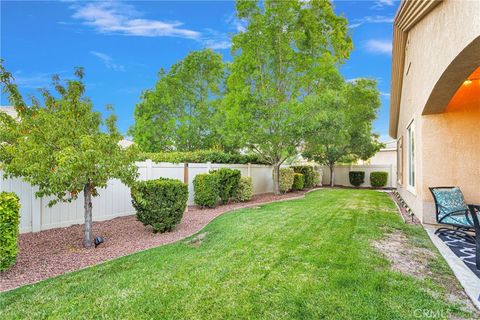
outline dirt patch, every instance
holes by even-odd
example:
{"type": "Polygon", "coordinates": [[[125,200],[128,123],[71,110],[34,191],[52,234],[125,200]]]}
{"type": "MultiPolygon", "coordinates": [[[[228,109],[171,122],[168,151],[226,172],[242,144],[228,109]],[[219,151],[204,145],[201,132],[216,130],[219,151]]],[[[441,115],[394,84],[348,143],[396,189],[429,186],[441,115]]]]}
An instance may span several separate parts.
{"type": "Polygon", "coordinates": [[[187,242],[188,245],[194,247],[199,247],[202,243],[204,238],[207,236],[208,232],[204,232],[197,235],[188,241],[187,242]]]}
{"type": "Polygon", "coordinates": [[[428,261],[436,256],[426,248],[421,248],[410,245],[408,238],[400,231],[397,230],[390,234],[384,239],[374,242],[373,246],[385,256],[391,263],[393,270],[422,279],[432,274],[428,267],[428,261]]]}
{"type": "MultiPolygon", "coordinates": [[[[448,279],[443,279],[441,275],[434,275],[429,267],[429,262],[436,257],[435,253],[425,248],[417,247],[411,244],[408,238],[400,231],[397,230],[389,234],[384,239],[374,242],[373,246],[391,262],[391,268],[395,271],[412,276],[418,279],[432,278],[446,288],[447,295],[444,298],[449,302],[453,304],[460,305],[465,312],[479,316],[480,314],[456,280],[448,279]]],[[[432,296],[438,298],[439,294],[429,289],[424,289],[432,296]]],[[[453,318],[456,319],[464,319],[462,318],[453,318]]]]}

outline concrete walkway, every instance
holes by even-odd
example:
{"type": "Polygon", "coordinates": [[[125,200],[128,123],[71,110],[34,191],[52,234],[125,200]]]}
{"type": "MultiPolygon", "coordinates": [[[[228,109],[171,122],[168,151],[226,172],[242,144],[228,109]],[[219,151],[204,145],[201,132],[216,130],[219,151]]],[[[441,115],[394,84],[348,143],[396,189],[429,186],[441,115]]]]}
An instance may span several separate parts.
{"type": "Polygon", "coordinates": [[[434,226],[428,225],[424,225],[424,227],[431,240],[436,247],[447,262],[467,294],[475,306],[480,310],[480,280],[450,248],[434,233],[436,229],[434,226]]]}

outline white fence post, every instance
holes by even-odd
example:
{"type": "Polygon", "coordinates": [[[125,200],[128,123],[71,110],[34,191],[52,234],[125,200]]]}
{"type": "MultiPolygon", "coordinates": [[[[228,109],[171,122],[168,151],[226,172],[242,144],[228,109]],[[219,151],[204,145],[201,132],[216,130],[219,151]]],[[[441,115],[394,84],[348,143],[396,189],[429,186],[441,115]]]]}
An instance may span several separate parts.
{"type": "Polygon", "coordinates": [[[212,166],[211,162],[207,162],[207,172],[210,172],[212,167],[212,166]]]}
{"type": "Polygon", "coordinates": [[[146,165],[146,180],[150,180],[153,176],[153,164],[152,160],[148,159],[145,161],[146,165]]]}
{"type": "Polygon", "coordinates": [[[247,177],[251,177],[251,163],[248,163],[247,170],[247,177]]]}

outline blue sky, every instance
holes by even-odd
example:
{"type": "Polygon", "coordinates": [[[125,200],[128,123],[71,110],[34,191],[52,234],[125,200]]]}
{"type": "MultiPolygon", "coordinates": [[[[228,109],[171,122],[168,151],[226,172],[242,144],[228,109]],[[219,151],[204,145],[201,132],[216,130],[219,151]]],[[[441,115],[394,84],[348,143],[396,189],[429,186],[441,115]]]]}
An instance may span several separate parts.
{"type": "MultiPolygon", "coordinates": [[[[234,17],[234,1],[134,1],[128,2],[110,1],[106,2],[68,1],[49,2],[45,1],[1,1],[1,30],[0,53],[8,70],[13,73],[20,90],[25,97],[32,94],[38,95],[37,88],[49,86],[51,75],[55,73],[67,78],[72,76],[74,66],[84,66],[86,74],[87,95],[91,98],[97,110],[104,111],[105,104],[113,104],[119,119],[118,123],[120,131],[124,133],[133,122],[133,111],[142,91],[153,86],[160,68],[167,68],[191,51],[209,47],[221,53],[226,61],[230,60],[230,36],[243,27],[234,17]]],[[[348,80],[365,77],[378,79],[382,100],[382,105],[374,130],[381,135],[383,140],[387,140],[391,61],[392,20],[400,2],[392,0],[362,1],[346,1],[334,0],[335,11],[348,19],[354,46],[350,59],[341,67],[342,74],[348,80]]],[[[2,94],[1,105],[9,105],[6,97],[2,94]]]]}

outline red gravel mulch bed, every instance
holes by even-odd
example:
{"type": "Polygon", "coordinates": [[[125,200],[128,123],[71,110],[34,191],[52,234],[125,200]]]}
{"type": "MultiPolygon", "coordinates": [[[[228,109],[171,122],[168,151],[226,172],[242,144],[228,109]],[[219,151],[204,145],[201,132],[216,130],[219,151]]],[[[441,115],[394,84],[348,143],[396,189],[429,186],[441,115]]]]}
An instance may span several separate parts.
{"type": "Polygon", "coordinates": [[[64,228],[57,228],[34,233],[21,234],[19,238],[19,252],[16,265],[0,274],[0,291],[10,290],[14,288],[80,269],[140,251],[177,241],[193,234],[200,230],[217,216],[232,210],[254,206],[275,201],[302,197],[306,192],[293,192],[278,196],[271,194],[255,195],[251,201],[244,203],[233,203],[210,209],[202,209],[190,205],[181,222],[174,231],[161,234],[155,234],[138,222],[134,216],[119,217],[108,221],[94,222],[93,227],[94,235],[102,235],[106,242],[95,249],[85,249],[82,244],[83,236],[83,225],[76,225],[64,228]]]}

